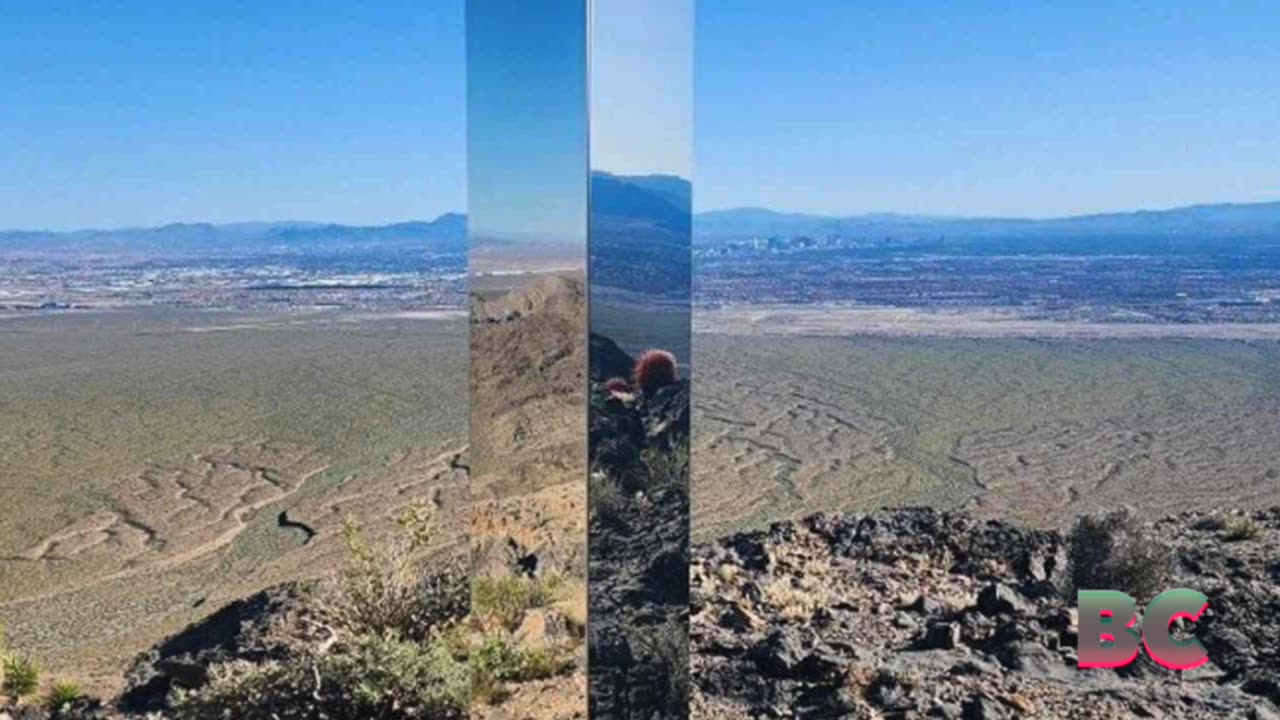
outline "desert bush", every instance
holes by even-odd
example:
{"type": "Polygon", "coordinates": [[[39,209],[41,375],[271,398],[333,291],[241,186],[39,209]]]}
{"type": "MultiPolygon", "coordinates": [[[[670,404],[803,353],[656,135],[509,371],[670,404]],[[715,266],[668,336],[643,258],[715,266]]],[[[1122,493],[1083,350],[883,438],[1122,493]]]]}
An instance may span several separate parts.
{"type": "Polygon", "coordinates": [[[391,633],[413,640],[425,640],[434,628],[460,618],[467,613],[470,593],[465,574],[455,563],[447,563],[443,571],[429,572],[424,571],[427,551],[436,535],[431,512],[420,505],[413,505],[397,519],[403,534],[388,542],[375,545],[368,542],[358,524],[349,519],[344,525],[344,538],[349,556],[347,565],[340,574],[338,592],[320,596],[318,609],[336,627],[353,636],[384,636],[391,633]]]}
{"type": "Polygon", "coordinates": [[[1224,540],[1234,542],[1257,539],[1262,534],[1262,526],[1251,517],[1244,515],[1232,515],[1225,520],[1222,527],[1224,540]]]}
{"type": "Polygon", "coordinates": [[[637,635],[640,665],[650,668],[658,681],[655,688],[659,693],[657,700],[657,709],[662,710],[662,717],[677,717],[687,713],[690,691],[689,668],[689,636],[687,627],[679,623],[670,622],[637,635]]]}
{"type": "Polygon", "coordinates": [[[10,655],[3,658],[3,679],[0,683],[0,691],[13,702],[17,703],[37,692],[39,685],[39,671],[34,661],[24,656],[10,655]]]}
{"type": "Polygon", "coordinates": [[[604,473],[600,472],[593,472],[589,480],[588,489],[588,505],[591,516],[607,524],[615,526],[625,526],[627,518],[627,498],[624,491],[617,482],[604,473]]]}
{"type": "Polygon", "coordinates": [[[1172,554],[1166,546],[1150,536],[1148,528],[1134,512],[1128,509],[1123,509],[1101,516],[1083,516],[1077,521],[1071,537],[1070,558],[1074,589],[1111,589],[1123,591],[1141,601],[1153,597],[1163,588],[1171,570],[1172,554]]]}
{"type": "Polygon", "coordinates": [[[472,587],[471,598],[473,615],[482,617],[486,616],[494,618],[511,627],[517,625],[526,610],[547,606],[558,599],[558,594],[563,586],[563,578],[556,575],[541,578],[510,575],[492,578],[486,577],[475,578],[472,587]]]}
{"type": "Polygon", "coordinates": [[[58,681],[51,686],[45,699],[45,707],[51,712],[56,712],[71,704],[79,701],[85,697],[83,690],[78,684],[70,681],[58,681]]]}
{"type": "Polygon", "coordinates": [[[641,452],[641,463],[638,470],[638,476],[633,482],[638,489],[650,492],[663,488],[686,488],[688,483],[689,449],[685,443],[671,449],[647,448],[641,452]]]}
{"type": "Polygon", "coordinates": [[[325,675],[332,677],[337,687],[347,687],[357,704],[371,709],[418,708],[418,712],[410,715],[439,714],[465,707],[469,696],[469,675],[467,667],[457,660],[441,642],[422,644],[392,638],[363,638],[353,651],[327,658],[323,664],[325,675]]]}
{"type": "Polygon", "coordinates": [[[492,635],[485,638],[478,647],[470,652],[468,663],[471,674],[471,698],[476,702],[491,704],[501,701],[507,694],[505,682],[524,682],[552,677],[568,670],[572,663],[560,652],[551,648],[521,648],[514,645],[504,636],[492,635]]]}
{"type": "Polygon", "coordinates": [[[258,664],[235,662],[213,667],[209,684],[195,691],[178,691],[173,702],[172,720],[311,720],[318,717],[341,719],[459,718],[464,715],[471,696],[471,672],[465,663],[455,658],[441,642],[419,643],[392,636],[363,636],[341,653],[258,664]]]}
{"type": "Polygon", "coordinates": [[[646,395],[651,395],[661,388],[674,383],[677,378],[677,362],[675,356],[668,351],[655,349],[644,352],[635,363],[634,372],[635,385],[646,395]]]}

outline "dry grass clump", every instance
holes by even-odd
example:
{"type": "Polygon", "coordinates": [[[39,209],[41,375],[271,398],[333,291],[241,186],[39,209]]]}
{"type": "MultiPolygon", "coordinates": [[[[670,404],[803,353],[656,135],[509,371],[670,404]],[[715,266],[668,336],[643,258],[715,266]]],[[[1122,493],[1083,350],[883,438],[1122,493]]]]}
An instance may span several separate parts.
{"type": "Polygon", "coordinates": [[[1262,525],[1248,515],[1233,515],[1224,520],[1222,529],[1224,541],[1233,542],[1254,540],[1261,536],[1263,530],[1262,525]]]}
{"type": "Polygon", "coordinates": [[[36,693],[39,687],[39,670],[34,661],[27,657],[16,655],[6,655],[0,658],[0,664],[3,668],[3,680],[0,680],[0,692],[13,703],[17,704],[36,693]]]}
{"type": "Polygon", "coordinates": [[[624,490],[617,481],[602,472],[593,472],[589,478],[588,489],[588,506],[591,517],[611,526],[627,527],[627,519],[628,499],[624,490]]]}
{"type": "Polygon", "coordinates": [[[826,603],[827,598],[820,588],[812,587],[798,587],[787,579],[776,579],[762,589],[761,598],[764,602],[773,607],[783,619],[798,622],[805,622],[812,618],[815,612],[826,603]]]}
{"type": "Polygon", "coordinates": [[[45,708],[52,713],[57,713],[86,697],[82,689],[77,683],[69,681],[58,681],[51,686],[45,698],[45,708]]]}

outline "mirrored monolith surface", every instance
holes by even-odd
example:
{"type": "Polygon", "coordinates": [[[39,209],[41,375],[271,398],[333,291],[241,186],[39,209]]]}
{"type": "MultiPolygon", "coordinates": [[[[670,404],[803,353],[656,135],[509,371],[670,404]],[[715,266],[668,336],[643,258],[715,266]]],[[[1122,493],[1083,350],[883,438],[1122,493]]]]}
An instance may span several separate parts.
{"type": "Polygon", "coordinates": [[[593,717],[645,720],[688,717],[688,622],[691,228],[692,0],[593,0],[590,57],[591,163],[588,284],[590,305],[589,406],[589,608],[590,708],[593,717]]]}
{"type": "MultiPolygon", "coordinates": [[[[587,212],[586,5],[584,0],[470,0],[468,7],[468,71],[471,406],[471,543],[474,572],[472,599],[473,651],[488,659],[475,665],[491,676],[493,698],[479,698],[478,705],[501,699],[503,707],[521,717],[580,717],[585,710],[586,538],[586,226],[587,212]]],[[[486,718],[489,709],[477,706],[473,713],[486,718]]]]}

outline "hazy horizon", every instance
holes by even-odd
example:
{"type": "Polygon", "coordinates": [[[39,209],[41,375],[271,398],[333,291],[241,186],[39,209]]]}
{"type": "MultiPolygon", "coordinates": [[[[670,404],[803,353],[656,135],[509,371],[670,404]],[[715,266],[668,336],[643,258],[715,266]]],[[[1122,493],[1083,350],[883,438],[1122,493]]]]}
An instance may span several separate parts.
{"type": "MultiPolygon", "coordinates": [[[[896,210],[875,210],[863,212],[814,213],[781,208],[750,205],[736,205],[695,210],[694,216],[723,213],[759,211],[787,216],[804,216],[840,219],[868,217],[903,218],[960,221],[966,220],[1027,221],[1046,221],[1141,213],[1161,213],[1208,207],[1235,207],[1280,204],[1280,194],[1270,198],[1256,201],[1193,202],[1187,204],[1162,207],[1137,207],[1115,210],[1105,210],[1053,216],[957,214],[948,215],[896,210]]],[[[455,216],[465,219],[469,216],[464,210],[447,210],[433,217],[412,217],[372,223],[350,223],[320,219],[303,219],[295,218],[276,220],[251,219],[222,221],[190,220],[176,220],[147,225],[109,226],[88,226],[59,229],[36,227],[0,227],[0,233],[38,233],[69,234],[91,232],[153,231],[167,227],[201,226],[228,227],[256,225],[271,226],[302,226],[358,228],[378,228],[417,223],[432,224],[446,217],[455,216]]],[[[474,229],[471,234],[514,240],[529,234],[502,230],[474,229]]]]}

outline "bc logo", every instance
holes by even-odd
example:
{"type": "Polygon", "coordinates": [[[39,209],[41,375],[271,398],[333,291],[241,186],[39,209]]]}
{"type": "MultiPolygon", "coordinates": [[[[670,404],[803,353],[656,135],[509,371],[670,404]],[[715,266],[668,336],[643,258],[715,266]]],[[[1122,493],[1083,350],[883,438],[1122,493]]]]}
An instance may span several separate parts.
{"type": "Polygon", "coordinates": [[[1127,665],[1136,659],[1142,645],[1153,660],[1165,667],[1178,670],[1189,670],[1200,666],[1209,659],[1204,647],[1195,637],[1179,639],[1172,635],[1172,624],[1179,619],[1196,622],[1208,606],[1208,596],[1190,589],[1173,589],[1161,593],[1147,605],[1140,631],[1135,601],[1123,592],[1107,590],[1078,590],[1077,598],[1080,618],[1078,654],[1079,668],[1114,668],[1127,665]]]}

